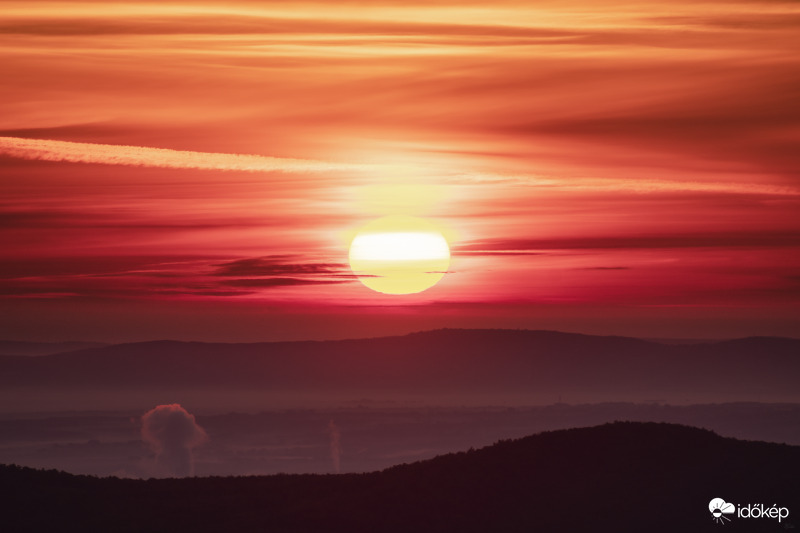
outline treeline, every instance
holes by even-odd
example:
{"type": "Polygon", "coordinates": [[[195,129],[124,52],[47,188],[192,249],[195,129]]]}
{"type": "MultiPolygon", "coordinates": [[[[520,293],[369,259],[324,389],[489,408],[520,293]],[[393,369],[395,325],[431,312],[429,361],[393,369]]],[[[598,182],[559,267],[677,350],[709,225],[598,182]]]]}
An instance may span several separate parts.
{"type": "MultiPolygon", "coordinates": [[[[781,503],[799,515],[800,447],[722,438],[709,431],[668,424],[618,422],[601,426],[544,433],[521,439],[499,442],[487,448],[446,455],[369,474],[321,475],[291,475],[137,480],[83,476],[11,466],[0,466],[0,484],[3,531],[65,532],[324,532],[424,532],[643,531],[717,531],[707,504],[714,497],[741,503],[781,503]]],[[[751,532],[779,525],[764,519],[752,523],[751,532]]]]}

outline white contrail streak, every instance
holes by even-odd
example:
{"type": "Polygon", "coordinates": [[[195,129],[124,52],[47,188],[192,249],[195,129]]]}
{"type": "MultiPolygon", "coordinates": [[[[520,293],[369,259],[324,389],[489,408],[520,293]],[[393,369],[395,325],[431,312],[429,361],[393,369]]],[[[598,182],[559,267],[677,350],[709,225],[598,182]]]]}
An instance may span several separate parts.
{"type": "Polygon", "coordinates": [[[0,154],[31,160],[53,161],[184,169],[220,170],[254,172],[276,172],[299,173],[330,171],[366,171],[375,169],[374,165],[327,162],[314,160],[283,158],[253,155],[199,152],[137,146],[85,143],[51,140],[10,137],[0,137],[0,154]]]}
{"type": "MultiPolygon", "coordinates": [[[[419,174],[420,170],[412,165],[344,163],[305,159],[282,158],[258,155],[203,152],[125,145],[116,145],[11,137],[0,137],[0,154],[22,159],[166,168],[255,172],[312,173],[341,171],[352,172],[377,173],[384,176],[406,176],[419,174]]],[[[566,190],[601,191],[617,191],[651,193],[676,191],[791,196],[800,196],[800,192],[795,187],[757,183],[737,183],[713,181],[685,181],[652,179],[564,178],[533,175],[528,176],[453,171],[448,175],[437,177],[438,182],[476,185],[498,183],[508,183],[524,186],[566,190]]]]}

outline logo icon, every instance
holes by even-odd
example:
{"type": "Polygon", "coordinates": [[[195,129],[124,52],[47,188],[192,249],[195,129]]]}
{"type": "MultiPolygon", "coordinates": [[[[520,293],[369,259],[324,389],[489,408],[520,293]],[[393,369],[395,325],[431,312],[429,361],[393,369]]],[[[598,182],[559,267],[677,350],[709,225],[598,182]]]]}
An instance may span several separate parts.
{"type": "Polygon", "coordinates": [[[722,524],[731,519],[724,515],[732,514],[736,512],[736,508],[734,504],[725,502],[722,498],[714,498],[709,503],[709,509],[715,522],[722,524]]]}

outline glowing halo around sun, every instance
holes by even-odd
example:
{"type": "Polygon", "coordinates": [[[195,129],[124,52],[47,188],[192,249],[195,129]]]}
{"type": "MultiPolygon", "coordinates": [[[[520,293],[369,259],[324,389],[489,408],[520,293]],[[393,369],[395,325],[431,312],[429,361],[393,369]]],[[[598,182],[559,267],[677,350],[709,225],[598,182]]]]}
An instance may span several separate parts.
{"type": "Polygon", "coordinates": [[[350,244],[349,261],[352,270],[366,287],[381,293],[397,295],[419,293],[437,284],[443,277],[449,267],[450,253],[447,241],[435,225],[421,218],[404,216],[387,216],[373,221],[360,228],[350,244]]]}

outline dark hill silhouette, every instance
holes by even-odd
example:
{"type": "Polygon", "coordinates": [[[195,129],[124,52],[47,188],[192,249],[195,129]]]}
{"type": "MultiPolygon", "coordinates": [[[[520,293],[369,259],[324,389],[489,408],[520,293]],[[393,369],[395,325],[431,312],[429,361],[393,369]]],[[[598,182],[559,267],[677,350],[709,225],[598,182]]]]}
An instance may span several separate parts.
{"type": "Polygon", "coordinates": [[[721,531],[708,510],[708,502],[717,496],[738,505],[756,503],[788,507],[791,516],[786,520],[733,518],[724,531],[776,531],[790,524],[797,524],[796,513],[800,513],[800,447],[723,438],[704,430],[674,424],[623,423],[544,433],[369,474],[317,475],[151,480],[103,479],[9,466],[0,467],[0,504],[5,530],[19,532],[83,531],[148,532],[386,532],[568,532],[587,531],[630,532],[721,531]]]}
{"type": "Polygon", "coordinates": [[[235,388],[240,389],[342,391],[365,390],[417,392],[438,391],[551,391],[555,397],[561,392],[579,391],[584,395],[613,392],[661,399],[666,394],[701,393],[725,399],[762,394],[783,395],[783,402],[800,398],[797,379],[800,374],[800,339],[756,338],[692,345],[669,345],[622,337],[605,337],[542,331],[488,330],[439,330],[396,337],[340,341],[231,344],[164,341],[116,345],[38,357],[0,357],[0,386],[69,389],[235,388]]]}

